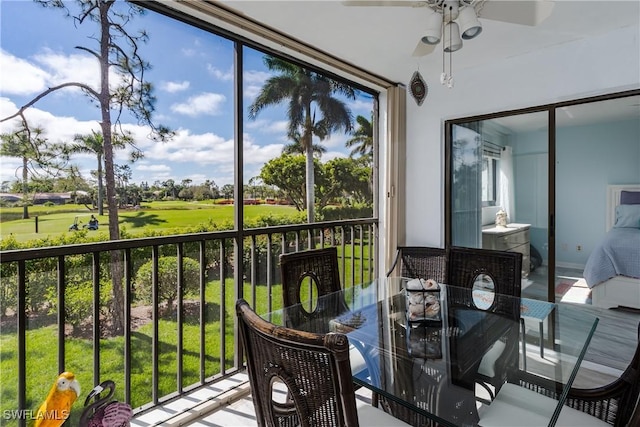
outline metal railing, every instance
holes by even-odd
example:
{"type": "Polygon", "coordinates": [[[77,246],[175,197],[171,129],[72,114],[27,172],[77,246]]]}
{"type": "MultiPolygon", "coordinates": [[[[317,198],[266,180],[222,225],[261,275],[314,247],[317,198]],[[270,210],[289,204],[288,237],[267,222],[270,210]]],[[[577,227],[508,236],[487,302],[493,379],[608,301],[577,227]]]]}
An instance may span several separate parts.
{"type": "MultiPolygon", "coordinates": [[[[243,296],[256,310],[273,311],[282,305],[278,259],[279,254],[306,249],[331,246],[338,247],[342,286],[348,287],[374,278],[377,270],[377,219],[339,221],[113,241],[1,252],[0,310],[3,317],[0,333],[2,358],[1,414],[16,410],[15,425],[24,425],[46,396],[46,392],[60,372],[73,371],[86,392],[105,379],[114,380],[119,387],[115,397],[132,405],[135,413],[140,413],[217,380],[234,374],[243,367],[235,321],[235,300],[243,296]]],[[[72,424],[81,411],[72,410],[72,424]]]]}

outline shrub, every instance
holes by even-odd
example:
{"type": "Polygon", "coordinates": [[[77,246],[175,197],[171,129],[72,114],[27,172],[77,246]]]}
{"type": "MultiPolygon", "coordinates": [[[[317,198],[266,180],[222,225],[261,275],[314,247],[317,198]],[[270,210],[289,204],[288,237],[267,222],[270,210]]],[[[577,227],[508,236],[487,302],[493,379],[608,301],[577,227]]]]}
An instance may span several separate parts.
{"type": "MultiPolygon", "coordinates": [[[[167,310],[171,310],[178,295],[178,282],[177,271],[178,259],[174,256],[163,256],[158,259],[158,300],[167,302],[167,310]]],[[[142,265],[137,271],[134,284],[137,299],[142,302],[151,303],[153,270],[153,261],[151,260],[142,265]]],[[[199,288],[199,266],[198,262],[186,256],[183,260],[183,271],[184,275],[183,288],[183,293],[196,293],[199,288]]]]}
{"type": "MultiPolygon", "coordinates": [[[[89,322],[92,317],[93,305],[93,287],[91,280],[68,285],[65,290],[65,321],[72,325],[74,333],[83,324],[89,322]]],[[[111,283],[108,279],[100,282],[100,311],[104,316],[108,313],[111,297],[111,283]]],[[[47,296],[50,301],[55,301],[57,297],[55,287],[48,289],[47,296]]],[[[51,310],[52,314],[57,312],[57,307],[54,303],[51,310]]]]}

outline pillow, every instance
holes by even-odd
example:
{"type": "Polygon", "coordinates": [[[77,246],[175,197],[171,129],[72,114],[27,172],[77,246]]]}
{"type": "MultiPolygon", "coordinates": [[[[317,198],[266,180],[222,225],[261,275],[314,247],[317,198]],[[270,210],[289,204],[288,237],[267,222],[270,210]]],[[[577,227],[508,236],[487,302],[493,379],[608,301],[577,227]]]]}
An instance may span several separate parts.
{"type": "Polygon", "coordinates": [[[620,204],[623,205],[627,205],[640,204],[640,191],[622,191],[620,197],[620,204]]]}
{"type": "Polygon", "coordinates": [[[630,205],[620,205],[616,207],[616,221],[613,227],[616,228],[640,228],[640,204],[634,204],[630,205]]]}

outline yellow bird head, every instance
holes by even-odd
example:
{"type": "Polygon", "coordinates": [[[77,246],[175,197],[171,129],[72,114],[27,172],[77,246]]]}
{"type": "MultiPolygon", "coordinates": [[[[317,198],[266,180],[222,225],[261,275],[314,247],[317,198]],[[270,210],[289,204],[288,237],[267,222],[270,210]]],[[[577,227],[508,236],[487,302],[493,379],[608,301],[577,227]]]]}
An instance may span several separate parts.
{"type": "Polygon", "coordinates": [[[58,377],[52,386],[47,397],[38,410],[36,417],[35,427],[56,427],[61,426],[68,417],[70,413],[71,407],[80,394],[80,386],[73,373],[69,372],[62,372],[58,377]]]}

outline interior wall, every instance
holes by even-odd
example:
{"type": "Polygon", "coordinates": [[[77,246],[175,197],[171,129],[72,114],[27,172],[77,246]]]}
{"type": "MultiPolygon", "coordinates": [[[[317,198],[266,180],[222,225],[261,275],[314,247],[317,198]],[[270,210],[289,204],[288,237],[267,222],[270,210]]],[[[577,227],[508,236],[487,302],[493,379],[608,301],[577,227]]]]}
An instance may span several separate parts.
{"type": "Polygon", "coordinates": [[[557,214],[556,257],[557,265],[583,268],[590,253],[606,232],[606,191],[608,185],[621,184],[640,183],[640,119],[597,125],[563,128],[558,130],[556,140],[557,165],[556,170],[556,210],[557,214]]]}
{"type": "MultiPolygon", "coordinates": [[[[640,87],[640,43],[638,37],[638,25],[618,30],[592,38],[559,45],[545,50],[532,52],[470,69],[455,69],[455,55],[463,55],[466,47],[453,54],[453,72],[456,87],[449,89],[439,84],[439,76],[424,76],[430,89],[424,104],[418,107],[412,98],[407,98],[407,141],[406,172],[407,212],[406,217],[407,245],[444,246],[444,120],[527,107],[638,88],[640,87]]],[[[425,60],[441,61],[441,55],[428,55],[425,60]]],[[[407,70],[407,79],[416,70],[407,70]]]]}

